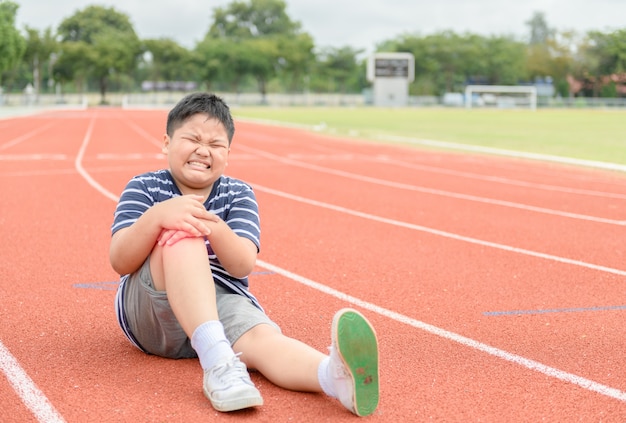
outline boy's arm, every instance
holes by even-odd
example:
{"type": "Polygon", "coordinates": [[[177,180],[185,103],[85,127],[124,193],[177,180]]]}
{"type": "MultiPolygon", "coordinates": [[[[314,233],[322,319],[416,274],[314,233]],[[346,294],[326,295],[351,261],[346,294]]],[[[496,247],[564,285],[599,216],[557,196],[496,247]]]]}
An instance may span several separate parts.
{"type": "Polygon", "coordinates": [[[158,214],[155,206],[149,209],[134,223],[130,226],[120,229],[113,235],[111,239],[109,252],[111,265],[116,272],[121,275],[132,273],[141,266],[152,250],[162,229],[158,220],[158,214]]]}
{"type": "Polygon", "coordinates": [[[112,237],[109,251],[111,264],[114,270],[121,275],[131,273],[138,269],[149,255],[156,244],[161,232],[166,229],[182,230],[193,236],[208,236],[211,232],[206,222],[217,218],[208,212],[202,204],[202,196],[188,195],[173,198],[152,206],[130,226],[118,230],[112,237]]]}
{"type": "Polygon", "coordinates": [[[234,277],[241,278],[248,276],[253,270],[256,263],[258,249],[256,244],[249,239],[237,234],[223,220],[214,221],[206,222],[210,230],[210,234],[207,237],[215,254],[218,258],[222,266],[234,277]]]}

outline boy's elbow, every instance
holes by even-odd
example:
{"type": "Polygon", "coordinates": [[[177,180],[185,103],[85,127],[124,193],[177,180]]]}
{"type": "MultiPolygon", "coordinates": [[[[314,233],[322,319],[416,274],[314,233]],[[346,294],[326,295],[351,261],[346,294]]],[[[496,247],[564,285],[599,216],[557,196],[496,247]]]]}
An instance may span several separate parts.
{"type": "Polygon", "coordinates": [[[109,253],[109,261],[111,266],[114,271],[120,275],[130,274],[135,269],[132,269],[127,257],[120,251],[116,247],[111,246],[109,253]]]}
{"type": "Polygon", "coordinates": [[[109,255],[109,258],[110,264],[114,271],[120,275],[123,275],[127,273],[124,268],[122,264],[115,254],[111,251],[109,255]]]}
{"type": "Polygon", "coordinates": [[[237,258],[227,270],[230,275],[240,279],[249,276],[255,268],[258,251],[257,245],[248,239],[242,238],[245,247],[238,254],[237,258]]]}
{"type": "Polygon", "coordinates": [[[236,266],[229,270],[229,272],[233,277],[241,279],[246,277],[250,275],[254,269],[256,262],[256,257],[255,257],[248,260],[242,261],[236,266]]]}
{"type": "Polygon", "coordinates": [[[129,260],[130,256],[128,250],[125,246],[123,235],[128,229],[124,228],[114,234],[110,242],[109,249],[109,262],[114,271],[120,275],[130,274],[135,269],[130,269],[131,264],[129,260]]]}
{"type": "Polygon", "coordinates": [[[243,279],[251,274],[254,267],[255,266],[249,266],[251,267],[245,266],[241,266],[229,272],[232,276],[239,279],[243,279]]]}

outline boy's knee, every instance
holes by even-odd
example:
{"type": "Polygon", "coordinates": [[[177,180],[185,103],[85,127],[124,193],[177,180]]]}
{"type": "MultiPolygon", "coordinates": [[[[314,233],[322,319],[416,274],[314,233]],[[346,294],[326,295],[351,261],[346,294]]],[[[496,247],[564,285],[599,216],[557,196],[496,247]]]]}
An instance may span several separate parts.
{"type": "Polygon", "coordinates": [[[252,347],[260,345],[260,344],[277,336],[283,336],[279,330],[270,324],[261,323],[253,327],[247,331],[237,340],[233,346],[237,351],[237,347],[244,351],[248,347],[252,347]]]}
{"type": "Polygon", "coordinates": [[[204,238],[196,237],[188,237],[182,239],[171,245],[166,245],[161,248],[161,254],[166,258],[170,256],[180,257],[181,256],[185,257],[186,254],[193,251],[199,251],[203,253],[206,258],[206,247],[205,243],[204,238]]]}

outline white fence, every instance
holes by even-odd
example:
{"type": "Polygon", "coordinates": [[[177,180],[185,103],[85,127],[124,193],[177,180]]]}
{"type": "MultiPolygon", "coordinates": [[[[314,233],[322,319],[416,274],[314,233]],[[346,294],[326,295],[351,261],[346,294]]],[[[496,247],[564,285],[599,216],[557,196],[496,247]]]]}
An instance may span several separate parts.
{"type": "MultiPolygon", "coordinates": [[[[216,93],[224,98],[227,103],[233,106],[250,106],[257,105],[280,106],[326,106],[330,107],[343,106],[355,107],[362,106],[370,106],[372,102],[371,93],[355,94],[267,94],[264,99],[259,93],[221,93],[216,93]]],[[[100,93],[89,93],[87,94],[66,94],[62,95],[50,94],[35,95],[19,94],[0,94],[0,107],[7,108],[40,107],[75,108],[79,107],[98,106],[100,102],[100,93]]],[[[170,107],[186,94],[185,92],[159,92],[155,93],[128,94],[122,93],[110,93],[106,95],[107,104],[111,106],[146,107],[159,107],[166,108],[170,107]]],[[[537,101],[537,108],[626,108],[626,98],[549,98],[538,96],[537,101]]],[[[431,96],[409,96],[409,107],[440,107],[445,106],[443,97],[431,96]]],[[[465,107],[462,103],[455,107],[465,107]]],[[[454,107],[448,103],[446,107],[454,107]]]]}

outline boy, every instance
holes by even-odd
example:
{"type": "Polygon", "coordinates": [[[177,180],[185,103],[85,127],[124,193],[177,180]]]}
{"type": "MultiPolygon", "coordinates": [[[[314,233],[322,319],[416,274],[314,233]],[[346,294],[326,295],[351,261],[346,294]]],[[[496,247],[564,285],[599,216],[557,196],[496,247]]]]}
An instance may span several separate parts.
{"type": "Polygon", "coordinates": [[[330,355],[326,355],[301,342],[283,335],[277,325],[270,320],[248,288],[248,276],[253,270],[259,249],[260,228],[257,203],[250,185],[224,175],[235,127],[228,106],[218,97],[205,93],[194,93],[185,97],[169,112],[162,152],[167,156],[169,168],[137,176],[128,183],[122,194],[115,213],[110,248],[110,264],[122,277],[116,300],[116,310],[119,322],[128,339],[144,352],[170,358],[198,357],[204,373],[203,390],[215,409],[223,412],[263,405],[262,397],[250,379],[247,368],[255,369],[276,385],[293,390],[325,393],[337,399],[354,414],[363,416],[373,413],[378,403],[378,355],[376,335],[368,321],[357,310],[341,309],[333,318],[330,355]]]}

